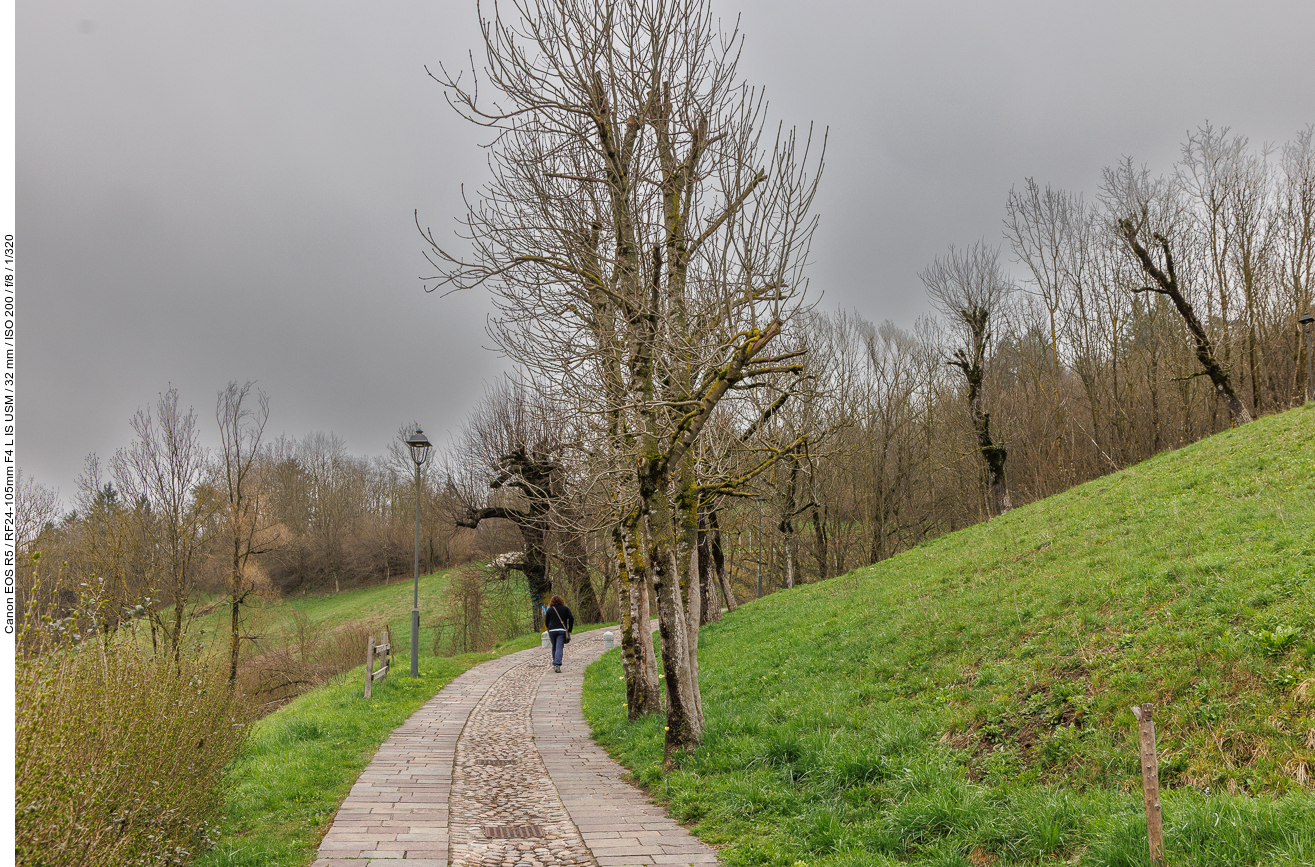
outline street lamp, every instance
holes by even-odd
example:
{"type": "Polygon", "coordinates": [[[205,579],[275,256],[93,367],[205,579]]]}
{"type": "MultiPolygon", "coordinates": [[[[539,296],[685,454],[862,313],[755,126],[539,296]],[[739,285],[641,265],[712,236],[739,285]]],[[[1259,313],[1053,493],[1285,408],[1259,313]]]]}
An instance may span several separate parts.
{"type": "Polygon", "coordinates": [[[421,490],[420,469],[427,459],[431,445],[421,429],[417,428],[410,438],[405,441],[416,468],[416,507],[413,604],[411,614],[411,666],[410,677],[418,678],[419,618],[418,602],[420,525],[420,508],[421,490]]]}
{"type": "Polygon", "coordinates": [[[1308,311],[1299,320],[1305,334],[1307,366],[1306,389],[1306,401],[1315,400],[1315,361],[1312,357],[1312,333],[1315,329],[1315,317],[1308,311]]]}

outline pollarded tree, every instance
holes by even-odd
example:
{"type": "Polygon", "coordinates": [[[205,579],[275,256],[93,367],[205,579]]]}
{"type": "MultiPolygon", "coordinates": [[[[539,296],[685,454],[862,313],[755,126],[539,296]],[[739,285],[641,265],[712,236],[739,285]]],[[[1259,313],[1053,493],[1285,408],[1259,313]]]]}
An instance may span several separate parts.
{"type": "Polygon", "coordinates": [[[948,317],[950,326],[957,340],[948,364],[962,371],[968,390],[966,395],[980,452],[985,462],[992,514],[1001,514],[1012,508],[1005,473],[1007,451],[990,431],[991,414],[986,408],[983,390],[987,357],[993,338],[993,326],[1003,315],[1014,285],[998,263],[998,251],[979,242],[962,251],[951,247],[947,258],[935,260],[920,276],[938,310],[948,317]]]}
{"type": "Polygon", "coordinates": [[[447,487],[454,505],[450,518],[456,526],[476,529],[484,520],[499,519],[514,523],[522,538],[523,552],[516,566],[526,577],[534,607],[534,629],[542,628],[541,605],[545,607],[554,588],[549,575],[550,542],[555,539],[576,611],[583,624],[602,620],[598,599],[588,575],[582,532],[569,489],[558,412],[549,404],[536,406],[523,384],[516,383],[491,389],[463,426],[462,437],[447,472],[447,487]]]}
{"type": "Polygon", "coordinates": [[[816,219],[809,214],[821,161],[810,169],[809,138],[765,125],[763,96],[737,80],[739,36],[721,31],[706,0],[591,2],[587,0],[516,0],[484,22],[485,78],[496,102],[477,100],[476,76],[467,84],[443,71],[448,98],[465,116],[496,131],[489,158],[493,176],[464,218],[471,249],[466,256],[450,255],[428,233],[442,285],[489,285],[498,310],[489,330],[501,349],[595,418],[608,437],[616,484],[625,574],[652,577],[657,596],[667,694],[668,752],[699,744],[704,726],[698,684],[697,636],[702,594],[697,566],[698,490],[692,449],[721,399],[780,364],[766,351],[802,303],[802,267],[816,219]]]}

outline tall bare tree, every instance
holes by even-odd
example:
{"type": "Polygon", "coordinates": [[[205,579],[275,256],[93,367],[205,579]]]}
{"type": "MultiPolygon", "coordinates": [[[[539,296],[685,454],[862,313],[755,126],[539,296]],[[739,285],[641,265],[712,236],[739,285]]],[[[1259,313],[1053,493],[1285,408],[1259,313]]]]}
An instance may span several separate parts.
{"type": "MultiPolygon", "coordinates": [[[[1152,283],[1131,289],[1135,293],[1157,293],[1171,301],[1189,332],[1198,363],[1226,408],[1234,425],[1250,422],[1252,416],[1236,393],[1227,364],[1218,357],[1215,345],[1195,311],[1191,297],[1192,289],[1180,279],[1180,260],[1175,258],[1169,236],[1184,221],[1183,208],[1166,182],[1150,178],[1146,170],[1137,170],[1128,159],[1115,168],[1105,170],[1104,193],[1116,236],[1122,240],[1152,283]],[[1148,248],[1142,239],[1149,233],[1152,247],[1148,248]]],[[[1211,274],[1215,266],[1213,253],[1197,273],[1211,274]]],[[[1227,303],[1227,291],[1221,289],[1221,306],[1227,303]]],[[[1227,311],[1221,309],[1220,316],[1227,318],[1227,311]]]]}
{"type": "Polygon", "coordinates": [[[240,386],[233,380],[217,396],[216,411],[221,443],[219,461],[223,501],[221,522],[228,552],[227,588],[230,614],[229,684],[236,684],[241,638],[241,608],[259,587],[248,570],[251,556],[268,550],[270,525],[263,490],[255,478],[264,430],[269,414],[269,400],[259,388],[252,396],[253,383],[249,381],[240,386]]]}
{"type": "Polygon", "coordinates": [[[190,615],[189,606],[196,584],[199,560],[210,539],[211,518],[217,506],[203,484],[209,471],[209,454],[200,444],[196,414],[190,406],[184,413],[179,405],[177,389],[171,388],[159,397],[154,408],[139,409],[129,421],[137,437],[131,445],[116,452],[110,463],[112,475],[129,503],[146,507],[137,511],[140,519],[147,522],[141,532],[158,540],[160,560],[159,578],[152,582],[158,593],[163,592],[171,604],[171,617],[160,617],[155,605],[147,608],[165,635],[176,663],[180,660],[182,638],[190,615]]]}
{"type": "Polygon", "coordinates": [[[344,562],[344,546],[354,527],[362,506],[364,464],[347,453],[345,440],[333,433],[318,432],[305,435],[298,443],[296,450],[297,462],[305,484],[307,515],[306,527],[320,554],[327,577],[332,579],[335,593],[340,591],[344,562]]]}
{"type": "Polygon", "coordinates": [[[763,96],[737,81],[739,34],[722,32],[706,0],[599,2],[580,0],[518,0],[484,21],[485,77],[497,95],[495,106],[477,100],[475,88],[446,73],[438,78],[464,116],[498,131],[489,157],[494,176],[465,218],[473,250],[465,257],[451,255],[429,235],[443,282],[464,286],[488,283],[500,312],[490,328],[497,343],[539,378],[596,415],[610,436],[616,467],[625,467],[629,492],[620,523],[630,576],[651,576],[656,593],[666,681],[668,753],[700,743],[704,726],[698,683],[697,638],[702,596],[697,568],[698,498],[692,448],[725,395],[778,365],[767,350],[802,302],[802,269],[815,220],[809,213],[818,175],[809,156],[810,138],[765,129],[763,96]]]}
{"type": "Polygon", "coordinates": [[[1279,189],[1277,197],[1276,242],[1281,303],[1286,316],[1285,340],[1291,371],[1285,380],[1289,395],[1300,394],[1299,382],[1304,344],[1296,321],[1302,313],[1315,311],[1315,125],[1309,125],[1298,131],[1296,139],[1284,145],[1281,152],[1279,189]]]}

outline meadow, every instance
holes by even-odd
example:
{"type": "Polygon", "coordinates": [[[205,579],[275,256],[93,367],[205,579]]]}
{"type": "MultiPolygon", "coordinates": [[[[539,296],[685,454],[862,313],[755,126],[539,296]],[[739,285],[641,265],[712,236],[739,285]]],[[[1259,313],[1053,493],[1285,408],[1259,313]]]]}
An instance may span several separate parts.
{"type": "Polygon", "coordinates": [[[702,695],[709,726],[703,746],[664,768],[660,718],[627,723],[618,654],[605,655],[587,674],[584,707],[597,736],[651,793],[735,865],[1025,865],[1059,861],[1092,866],[1149,864],[1132,704],[1155,704],[1169,863],[1177,865],[1315,865],[1315,406],[1307,406],[1201,441],[833,580],[773,594],[706,628],[701,643],[702,695]]]}

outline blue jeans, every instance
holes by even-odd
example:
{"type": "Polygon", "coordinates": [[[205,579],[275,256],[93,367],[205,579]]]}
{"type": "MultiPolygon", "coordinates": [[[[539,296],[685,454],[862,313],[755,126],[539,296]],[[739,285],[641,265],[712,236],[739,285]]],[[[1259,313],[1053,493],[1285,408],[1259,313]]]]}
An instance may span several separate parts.
{"type": "Polygon", "coordinates": [[[552,664],[561,666],[566,634],[566,630],[549,630],[549,638],[552,651],[552,664]]]}

